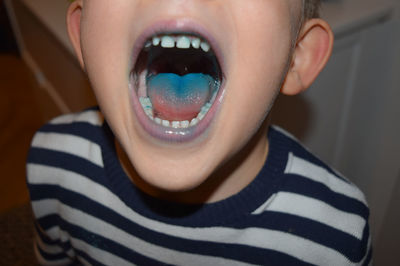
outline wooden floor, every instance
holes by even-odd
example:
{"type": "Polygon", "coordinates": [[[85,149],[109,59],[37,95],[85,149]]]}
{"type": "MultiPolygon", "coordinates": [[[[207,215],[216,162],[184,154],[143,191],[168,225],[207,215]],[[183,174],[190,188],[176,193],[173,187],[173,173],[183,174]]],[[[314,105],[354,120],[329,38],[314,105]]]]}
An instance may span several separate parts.
{"type": "Polygon", "coordinates": [[[20,58],[17,55],[0,53],[0,88],[1,92],[0,103],[0,200],[0,213],[28,202],[29,198],[25,183],[25,162],[31,139],[34,133],[43,123],[39,107],[36,103],[34,93],[34,88],[35,84],[31,73],[20,58]]]}

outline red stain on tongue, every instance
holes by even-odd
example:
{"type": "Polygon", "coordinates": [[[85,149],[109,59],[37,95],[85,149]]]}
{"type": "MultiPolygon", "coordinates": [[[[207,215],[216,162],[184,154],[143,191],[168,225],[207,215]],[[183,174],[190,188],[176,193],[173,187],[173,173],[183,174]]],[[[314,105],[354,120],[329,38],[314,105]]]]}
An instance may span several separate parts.
{"type": "Polygon", "coordinates": [[[183,121],[187,120],[190,121],[197,116],[200,111],[202,107],[207,101],[204,99],[198,98],[191,102],[187,104],[179,102],[172,103],[160,95],[153,95],[152,100],[153,109],[155,116],[165,120],[172,121],[183,121]]]}

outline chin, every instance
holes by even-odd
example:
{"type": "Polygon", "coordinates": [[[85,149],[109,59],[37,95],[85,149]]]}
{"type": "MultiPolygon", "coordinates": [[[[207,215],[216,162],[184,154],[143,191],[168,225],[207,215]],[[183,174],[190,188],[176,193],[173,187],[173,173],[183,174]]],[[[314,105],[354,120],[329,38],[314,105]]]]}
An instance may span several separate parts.
{"type": "Polygon", "coordinates": [[[184,192],[192,190],[198,187],[209,179],[210,175],[215,171],[216,165],[206,165],[206,163],[198,163],[197,158],[195,163],[187,162],[190,160],[177,160],[173,162],[167,159],[158,159],[156,167],[154,161],[138,160],[134,160],[135,164],[134,165],[141,182],[151,188],[151,190],[158,190],[168,192],[184,192]]]}

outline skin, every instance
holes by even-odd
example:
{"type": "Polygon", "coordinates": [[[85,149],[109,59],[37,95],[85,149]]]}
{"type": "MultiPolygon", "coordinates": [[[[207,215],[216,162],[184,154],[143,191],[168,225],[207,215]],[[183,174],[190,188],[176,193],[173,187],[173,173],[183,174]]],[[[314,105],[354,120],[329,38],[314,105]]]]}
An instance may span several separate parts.
{"type": "Polygon", "coordinates": [[[147,193],[159,198],[188,203],[215,202],[226,198],[239,192],[253,180],[263,165],[268,155],[268,121],[267,116],[275,98],[279,91],[286,94],[297,94],[309,86],[324,66],[331,53],[333,37],[329,27],[322,19],[313,19],[305,22],[299,31],[295,30],[300,17],[301,1],[297,0],[209,0],[205,1],[195,0],[128,0],[77,0],[71,4],[67,16],[68,31],[79,61],[88,75],[102,111],[118,140],[116,144],[120,159],[128,175],[137,186],[147,193]],[[147,134],[138,122],[132,107],[129,85],[129,76],[132,66],[132,48],[139,35],[147,28],[159,21],[172,21],[178,24],[190,21],[207,29],[221,48],[225,79],[225,94],[221,107],[213,123],[206,133],[192,141],[180,144],[158,141],[147,134]],[[295,37],[293,32],[300,33],[295,37]]]}

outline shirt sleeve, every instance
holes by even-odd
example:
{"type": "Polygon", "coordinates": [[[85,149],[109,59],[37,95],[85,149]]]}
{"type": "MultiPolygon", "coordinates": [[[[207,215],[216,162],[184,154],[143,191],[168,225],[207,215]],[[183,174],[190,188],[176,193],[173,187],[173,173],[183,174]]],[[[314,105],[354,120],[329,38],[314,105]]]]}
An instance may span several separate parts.
{"type": "Polygon", "coordinates": [[[64,233],[60,227],[60,218],[59,208],[60,200],[57,195],[58,185],[55,177],[52,171],[54,167],[45,163],[51,161],[51,150],[43,148],[37,140],[38,132],[34,138],[28,155],[27,164],[27,184],[30,195],[32,208],[35,221],[34,227],[35,235],[33,246],[36,257],[41,265],[75,265],[75,254],[70,244],[69,237],[64,233]]]}

